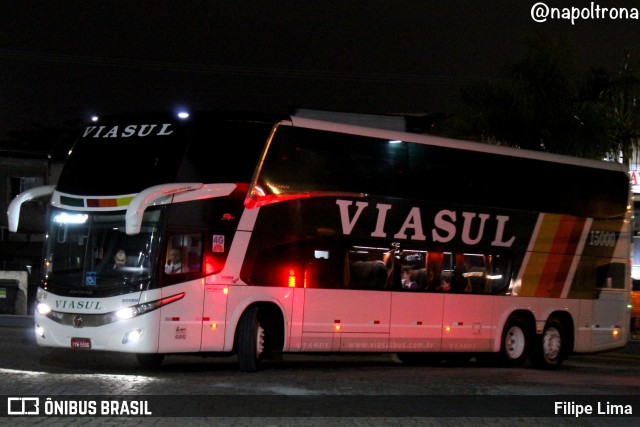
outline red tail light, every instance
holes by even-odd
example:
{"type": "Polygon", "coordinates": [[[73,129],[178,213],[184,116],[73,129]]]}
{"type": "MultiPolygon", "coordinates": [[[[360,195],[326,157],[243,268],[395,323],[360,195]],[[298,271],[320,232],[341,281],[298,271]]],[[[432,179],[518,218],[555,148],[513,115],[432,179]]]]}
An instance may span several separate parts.
{"type": "Polygon", "coordinates": [[[288,272],[288,287],[296,287],[297,278],[296,271],[293,269],[289,269],[288,272]]]}

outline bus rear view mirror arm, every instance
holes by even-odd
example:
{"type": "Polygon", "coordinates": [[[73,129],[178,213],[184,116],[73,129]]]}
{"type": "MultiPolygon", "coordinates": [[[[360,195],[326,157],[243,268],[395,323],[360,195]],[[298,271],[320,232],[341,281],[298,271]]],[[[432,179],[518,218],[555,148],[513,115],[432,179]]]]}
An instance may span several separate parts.
{"type": "Polygon", "coordinates": [[[40,187],[35,187],[18,194],[11,202],[8,208],[7,214],[8,216],[8,228],[10,232],[17,232],[19,220],[21,205],[33,199],[50,195],[54,192],[56,186],[38,186],[40,187]]]}
{"type": "Polygon", "coordinates": [[[127,209],[125,217],[126,225],[126,233],[129,235],[134,235],[139,233],[144,212],[149,206],[153,206],[197,200],[227,196],[235,190],[237,184],[227,184],[177,183],[169,183],[150,187],[137,194],[131,201],[127,209]]]}

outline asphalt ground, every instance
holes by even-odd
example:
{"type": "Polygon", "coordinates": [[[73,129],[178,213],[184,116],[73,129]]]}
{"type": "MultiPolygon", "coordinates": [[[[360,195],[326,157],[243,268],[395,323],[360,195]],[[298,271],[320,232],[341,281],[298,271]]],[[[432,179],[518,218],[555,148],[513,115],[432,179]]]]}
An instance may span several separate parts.
{"type": "MultiPolygon", "coordinates": [[[[148,426],[173,426],[183,425],[206,426],[214,425],[229,426],[289,426],[293,427],[322,426],[464,426],[519,426],[528,427],[533,425],[566,426],[580,425],[593,426],[603,426],[632,425],[633,421],[627,418],[572,419],[568,418],[510,417],[499,418],[493,417],[385,417],[218,417],[144,417],[140,418],[106,417],[95,418],[79,417],[18,417],[0,418],[0,426],[8,425],[15,426],[37,425],[52,426],[148,426]]],[[[25,337],[22,342],[31,342],[33,320],[33,316],[0,315],[0,326],[12,331],[12,334],[25,337]]],[[[601,353],[598,357],[610,358],[622,365],[635,364],[640,362],[640,340],[634,338],[624,348],[614,351],[601,353]]],[[[34,377],[23,381],[34,381],[33,389],[45,394],[50,387],[45,378],[34,377]]],[[[88,391],[93,385],[88,384],[77,390],[88,391]]],[[[19,352],[12,356],[17,360],[25,356],[19,352]]],[[[51,363],[56,364],[54,359],[51,363]]]]}

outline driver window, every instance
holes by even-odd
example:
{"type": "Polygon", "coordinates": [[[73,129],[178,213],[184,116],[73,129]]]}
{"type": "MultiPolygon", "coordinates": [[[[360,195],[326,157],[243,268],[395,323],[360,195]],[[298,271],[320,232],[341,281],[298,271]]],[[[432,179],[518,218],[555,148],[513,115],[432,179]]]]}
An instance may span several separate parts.
{"type": "Polygon", "coordinates": [[[164,270],[166,274],[178,274],[194,272],[200,272],[202,263],[202,234],[191,233],[189,234],[178,234],[170,236],[166,254],[164,270]]]}

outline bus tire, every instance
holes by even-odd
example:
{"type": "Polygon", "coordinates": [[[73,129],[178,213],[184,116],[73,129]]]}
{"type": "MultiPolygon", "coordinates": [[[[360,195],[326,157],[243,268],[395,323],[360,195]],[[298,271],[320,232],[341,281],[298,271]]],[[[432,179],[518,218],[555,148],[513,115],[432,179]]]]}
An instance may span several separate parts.
{"type": "Polygon", "coordinates": [[[260,314],[259,307],[255,306],[245,312],[241,317],[238,327],[238,348],[237,348],[239,367],[240,371],[245,372],[256,372],[264,351],[264,338],[265,332],[260,322],[259,315],[260,314]]]}
{"type": "Polygon", "coordinates": [[[500,364],[507,367],[520,367],[527,361],[531,337],[528,324],[522,316],[516,315],[511,315],[508,319],[505,325],[502,335],[501,347],[499,355],[500,364]]]}
{"type": "Polygon", "coordinates": [[[164,354],[154,353],[148,354],[150,353],[139,353],[135,355],[140,366],[145,369],[156,369],[160,367],[164,359],[164,354]]]}
{"type": "Polygon", "coordinates": [[[566,355],[564,328],[562,322],[555,317],[551,317],[546,323],[543,332],[536,341],[536,347],[533,353],[532,362],[535,367],[541,369],[556,369],[560,367],[566,355]]]}

